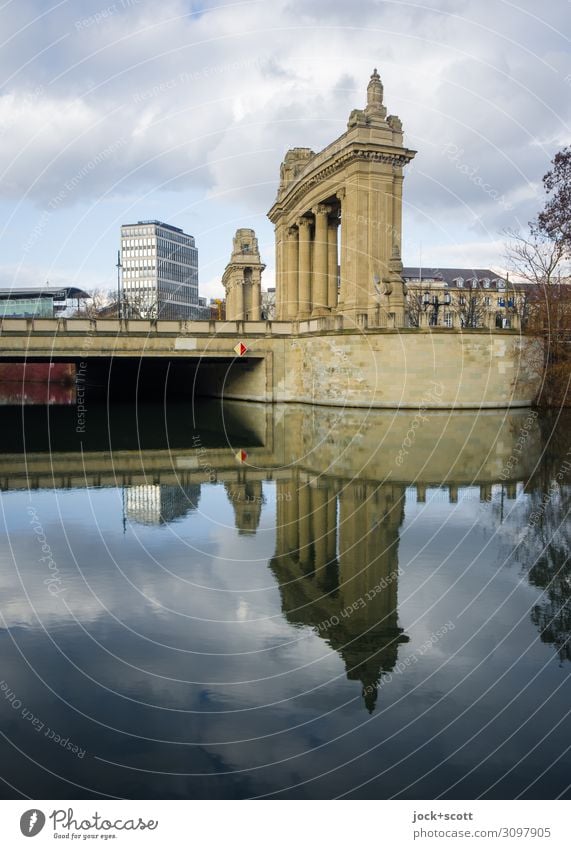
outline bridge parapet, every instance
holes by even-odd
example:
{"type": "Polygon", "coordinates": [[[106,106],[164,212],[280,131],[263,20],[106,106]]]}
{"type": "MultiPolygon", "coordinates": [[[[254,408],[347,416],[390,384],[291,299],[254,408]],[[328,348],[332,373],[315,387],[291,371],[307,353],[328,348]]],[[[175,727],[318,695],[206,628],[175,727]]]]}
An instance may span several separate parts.
{"type": "Polygon", "coordinates": [[[253,335],[288,335],[294,332],[294,322],[256,321],[195,321],[173,320],[114,319],[55,318],[51,319],[23,318],[0,319],[0,334],[21,334],[38,333],[82,335],[103,334],[113,334],[154,335],[159,334],[203,336],[227,335],[238,336],[246,334],[253,335]]]}
{"type": "Polygon", "coordinates": [[[51,319],[23,318],[10,318],[0,319],[0,335],[15,334],[19,335],[40,334],[81,336],[92,335],[159,336],[231,336],[239,339],[245,336],[291,336],[325,334],[343,331],[372,334],[387,331],[416,334],[481,334],[508,335],[519,334],[519,330],[492,327],[466,328],[440,326],[434,327],[425,326],[405,328],[397,327],[394,320],[384,319],[375,324],[370,323],[367,313],[357,314],[355,318],[341,315],[322,316],[305,320],[281,321],[194,321],[172,320],[55,318],[51,319]]]}

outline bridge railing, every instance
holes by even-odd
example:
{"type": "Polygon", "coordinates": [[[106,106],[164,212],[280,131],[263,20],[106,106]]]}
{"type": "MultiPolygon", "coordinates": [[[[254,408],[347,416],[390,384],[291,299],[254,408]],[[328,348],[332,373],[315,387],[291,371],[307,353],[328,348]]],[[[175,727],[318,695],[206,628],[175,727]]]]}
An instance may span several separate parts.
{"type": "Polygon", "coordinates": [[[0,333],[9,333],[90,334],[115,334],[132,333],[138,335],[169,334],[177,335],[221,335],[228,334],[234,336],[244,334],[262,335],[291,334],[295,325],[291,322],[261,321],[214,321],[122,319],[58,318],[0,318],[0,333]]]}
{"type": "MultiPolygon", "coordinates": [[[[243,335],[275,336],[280,335],[317,334],[346,330],[361,332],[400,329],[392,317],[378,316],[373,324],[365,312],[353,318],[341,315],[331,315],[300,321],[223,321],[207,320],[203,321],[126,319],[98,318],[0,318],[0,334],[40,334],[89,335],[104,334],[108,335],[127,334],[142,336],[163,335],[185,336],[216,335],[229,335],[238,338],[243,335]]],[[[455,319],[449,326],[430,327],[424,320],[419,328],[406,328],[418,332],[445,331],[470,331],[474,329],[492,332],[502,329],[495,327],[495,315],[480,328],[461,328],[455,319]]],[[[517,330],[520,326],[514,319],[511,330],[517,330]]]]}

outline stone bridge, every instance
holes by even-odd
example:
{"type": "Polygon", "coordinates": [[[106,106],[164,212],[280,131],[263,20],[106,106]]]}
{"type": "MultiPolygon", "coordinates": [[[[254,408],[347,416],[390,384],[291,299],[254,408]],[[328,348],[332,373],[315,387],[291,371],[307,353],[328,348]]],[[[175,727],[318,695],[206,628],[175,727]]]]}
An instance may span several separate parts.
{"type": "Polygon", "coordinates": [[[512,330],[381,327],[368,327],[366,319],[358,325],[348,316],[336,315],[301,321],[246,322],[86,319],[5,319],[0,322],[0,362],[71,362],[88,368],[90,363],[120,364],[124,360],[145,363],[163,361],[192,370],[192,381],[184,380],[189,393],[232,399],[269,402],[294,402],[370,408],[496,408],[531,405],[537,390],[537,377],[531,369],[526,351],[531,342],[512,330]]]}

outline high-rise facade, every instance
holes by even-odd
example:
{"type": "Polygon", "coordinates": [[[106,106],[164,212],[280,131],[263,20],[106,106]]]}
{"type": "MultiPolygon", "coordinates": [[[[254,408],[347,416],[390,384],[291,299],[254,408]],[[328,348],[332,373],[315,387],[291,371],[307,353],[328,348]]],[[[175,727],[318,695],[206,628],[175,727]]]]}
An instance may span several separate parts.
{"type": "Polygon", "coordinates": [[[169,319],[200,319],[209,317],[209,310],[199,305],[198,284],[198,253],[193,236],[185,233],[181,229],[159,221],[139,221],[139,223],[121,226],[121,249],[122,283],[124,306],[127,317],[143,317],[169,319]]]}

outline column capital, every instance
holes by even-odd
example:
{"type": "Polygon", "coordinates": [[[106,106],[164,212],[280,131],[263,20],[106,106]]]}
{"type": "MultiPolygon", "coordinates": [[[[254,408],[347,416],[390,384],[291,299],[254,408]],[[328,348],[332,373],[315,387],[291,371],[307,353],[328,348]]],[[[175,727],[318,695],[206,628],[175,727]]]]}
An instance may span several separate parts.
{"type": "Polygon", "coordinates": [[[300,229],[305,228],[309,228],[311,224],[311,222],[309,218],[305,217],[301,217],[296,220],[296,226],[300,229]]]}
{"type": "Polygon", "coordinates": [[[316,216],[322,216],[329,215],[333,210],[332,206],[322,203],[320,203],[311,209],[311,212],[316,216]]]}
{"type": "Polygon", "coordinates": [[[287,237],[291,239],[299,237],[298,236],[298,228],[296,225],[289,226],[286,231],[286,233],[287,237]]]}

